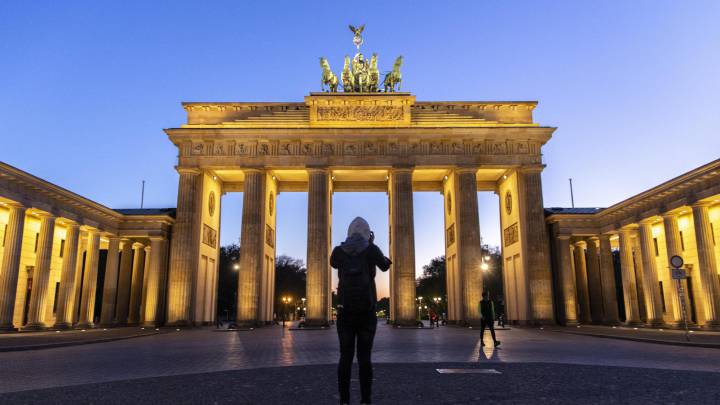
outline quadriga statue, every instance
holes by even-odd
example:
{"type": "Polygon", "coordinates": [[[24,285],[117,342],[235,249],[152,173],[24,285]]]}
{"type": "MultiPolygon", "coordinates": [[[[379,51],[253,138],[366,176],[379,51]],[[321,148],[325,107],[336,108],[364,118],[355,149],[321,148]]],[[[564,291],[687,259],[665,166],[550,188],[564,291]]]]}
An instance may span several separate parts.
{"type": "Polygon", "coordinates": [[[322,91],[326,91],[324,86],[328,86],[329,92],[337,92],[338,82],[339,82],[337,77],[331,70],[329,63],[325,57],[320,57],[320,64],[323,70],[321,82],[321,87],[322,91]]]}

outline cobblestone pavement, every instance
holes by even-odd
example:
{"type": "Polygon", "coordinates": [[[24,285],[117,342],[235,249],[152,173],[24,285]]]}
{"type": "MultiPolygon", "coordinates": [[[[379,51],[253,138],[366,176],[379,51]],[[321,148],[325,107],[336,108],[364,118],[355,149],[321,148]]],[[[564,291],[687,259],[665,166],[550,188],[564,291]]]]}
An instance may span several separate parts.
{"type": "MultiPolygon", "coordinates": [[[[716,388],[720,383],[720,373],[649,369],[640,370],[636,368],[528,363],[509,363],[488,365],[468,363],[431,363],[409,364],[380,363],[374,366],[373,401],[378,404],[484,404],[489,403],[616,404],[681,404],[690,403],[707,404],[718,403],[720,397],[716,388]],[[437,368],[459,368],[474,371],[491,368],[496,372],[492,374],[438,374],[437,368]]],[[[119,404],[334,404],[338,403],[334,365],[312,365],[192,374],[79,385],[38,390],[0,394],[0,402],[11,404],[101,403],[105,405],[119,404]]],[[[359,402],[359,387],[355,378],[351,386],[351,402],[359,402]]]]}
{"type": "Polygon", "coordinates": [[[10,351],[33,350],[92,343],[97,343],[152,335],[162,333],[161,329],[134,327],[128,327],[124,328],[101,328],[82,330],[52,331],[36,332],[6,333],[0,334],[0,352],[10,351]]]}
{"type": "Polygon", "coordinates": [[[639,327],[613,327],[594,325],[584,325],[576,327],[552,327],[547,329],[560,332],[588,335],[611,338],[617,338],[649,342],[693,346],[720,348],[720,333],[695,329],[689,331],[687,340],[685,331],[676,329],[655,329],[639,327]]]}
{"type": "MultiPolygon", "coordinates": [[[[97,344],[32,351],[0,353],[0,393],[165,376],[193,375],[221,371],[265,368],[279,366],[333,365],[337,360],[338,343],[334,329],[301,331],[292,331],[274,326],[251,331],[231,332],[217,332],[211,329],[181,330],[147,337],[97,344]]],[[[521,363],[539,363],[631,367],[654,369],[703,371],[720,373],[720,350],[708,348],[669,346],[559,333],[548,330],[516,328],[497,332],[502,345],[499,349],[480,348],[478,330],[450,327],[399,330],[380,324],[372,357],[377,366],[407,363],[460,363],[479,366],[517,366],[521,363]]],[[[416,390],[424,385],[418,380],[416,390]]],[[[320,369],[334,370],[332,366],[320,369]]],[[[634,372],[639,376],[646,374],[634,372]]]]}

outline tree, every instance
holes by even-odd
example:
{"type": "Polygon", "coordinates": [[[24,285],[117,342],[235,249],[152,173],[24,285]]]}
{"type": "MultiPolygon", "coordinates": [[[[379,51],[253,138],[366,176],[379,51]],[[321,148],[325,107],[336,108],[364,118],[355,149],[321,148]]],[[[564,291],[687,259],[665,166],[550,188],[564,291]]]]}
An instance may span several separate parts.
{"type": "Polygon", "coordinates": [[[285,312],[292,313],[294,309],[281,301],[283,297],[291,297],[293,305],[301,302],[301,298],[306,298],[306,269],[301,259],[295,259],[285,255],[282,255],[276,258],[275,273],[275,295],[274,299],[275,305],[275,312],[279,314],[285,312]]]}
{"type": "Polygon", "coordinates": [[[225,318],[226,315],[231,318],[235,317],[237,301],[238,277],[239,271],[235,267],[239,264],[240,246],[236,244],[220,247],[218,289],[218,301],[217,305],[218,317],[225,318]]]}
{"type": "Polygon", "coordinates": [[[423,297],[424,304],[434,308],[437,312],[445,312],[446,304],[446,261],[444,256],[432,258],[431,262],[423,267],[423,275],[416,280],[417,285],[416,292],[417,297],[423,297]],[[441,298],[440,303],[435,303],[434,298],[441,298]]]}

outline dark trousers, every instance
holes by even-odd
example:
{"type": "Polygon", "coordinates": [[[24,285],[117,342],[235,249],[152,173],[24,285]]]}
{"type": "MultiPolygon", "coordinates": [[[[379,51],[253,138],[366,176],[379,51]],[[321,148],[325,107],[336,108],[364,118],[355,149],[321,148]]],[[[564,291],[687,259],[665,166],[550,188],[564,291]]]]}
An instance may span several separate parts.
{"type": "Polygon", "coordinates": [[[493,341],[495,343],[496,339],[494,328],[494,323],[492,319],[485,320],[487,319],[482,317],[481,322],[481,343],[483,340],[484,334],[486,327],[490,330],[493,341]]]}
{"type": "Polygon", "coordinates": [[[357,344],[357,356],[361,389],[361,403],[371,403],[371,387],[373,374],[371,360],[372,346],[377,325],[377,319],[374,311],[358,313],[343,313],[343,309],[338,311],[336,326],[340,344],[340,358],[338,366],[338,384],[341,403],[349,403],[350,395],[350,386],[351,372],[355,349],[357,344]]]}

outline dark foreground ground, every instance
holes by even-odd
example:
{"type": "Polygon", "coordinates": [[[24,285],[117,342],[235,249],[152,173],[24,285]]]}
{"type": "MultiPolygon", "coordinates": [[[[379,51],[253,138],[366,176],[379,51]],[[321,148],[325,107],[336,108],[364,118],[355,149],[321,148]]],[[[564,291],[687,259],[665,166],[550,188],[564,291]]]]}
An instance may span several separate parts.
{"type": "MultiPolygon", "coordinates": [[[[603,403],[664,403],[697,403],[708,404],[720,402],[720,373],[706,372],[537,363],[511,364],[426,363],[414,364],[391,363],[375,365],[374,402],[378,404],[414,404],[541,403],[603,403]],[[494,369],[502,374],[438,374],[436,368],[494,369]]],[[[91,403],[98,404],[159,404],[164,403],[187,404],[331,404],[338,402],[335,381],[335,368],[329,364],[229,371],[118,381],[0,394],[0,403],[17,404],[91,403]]],[[[358,382],[353,378],[353,403],[359,402],[358,382]]]]}

